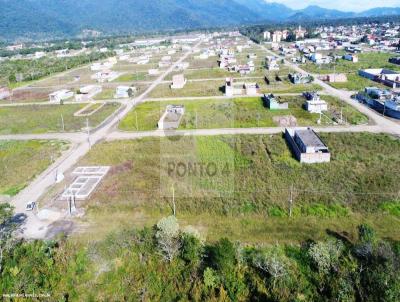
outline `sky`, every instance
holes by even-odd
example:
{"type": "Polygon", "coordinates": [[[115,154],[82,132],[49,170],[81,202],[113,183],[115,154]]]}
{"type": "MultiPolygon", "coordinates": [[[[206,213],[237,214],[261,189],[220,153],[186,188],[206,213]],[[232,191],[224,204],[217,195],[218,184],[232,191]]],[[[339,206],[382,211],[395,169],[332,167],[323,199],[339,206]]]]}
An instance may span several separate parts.
{"type": "Polygon", "coordinates": [[[400,7],[400,0],[334,0],[301,0],[266,0],[266,2],[274,2],[284,4],[290,8],[299,9],[304,8],[310,5],[317,5],[325,8],[336,9],[344,11],[349,11],[358,12],[367,10],[371,8],[378,7],[400,7]]]}

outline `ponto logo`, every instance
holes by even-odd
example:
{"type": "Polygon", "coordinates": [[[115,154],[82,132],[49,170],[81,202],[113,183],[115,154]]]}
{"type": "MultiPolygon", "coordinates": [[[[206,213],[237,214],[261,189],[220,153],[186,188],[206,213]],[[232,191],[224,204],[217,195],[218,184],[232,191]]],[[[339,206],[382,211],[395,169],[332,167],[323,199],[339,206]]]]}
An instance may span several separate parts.
{"type": "Polygon", "coordinates": [[[228,162],[222,165],[218,165],[213,162],[206,162],[208,163],[200,162],[185,162],[179,161],[181,162],[168,162],[167,167],[167,172],[169,177],[183,178],[186,177],[206,177],[223,176],[227,176],[231,174],[231,167],[228,162]]]}

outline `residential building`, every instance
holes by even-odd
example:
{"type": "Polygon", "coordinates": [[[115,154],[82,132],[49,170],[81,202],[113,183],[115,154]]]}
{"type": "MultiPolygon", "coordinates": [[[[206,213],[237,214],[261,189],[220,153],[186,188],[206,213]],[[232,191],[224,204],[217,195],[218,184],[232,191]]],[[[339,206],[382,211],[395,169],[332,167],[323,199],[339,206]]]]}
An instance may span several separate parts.
{"type": "Polygon", "coordinates": [[[259,87],[257,83],[233,82],[235,81],[231,78],[227,78],[226,80],[225,89],[225,96],[230,97],[232,97],[236,95],[258,95],[259,91],[259,87]]]}
{"type": "Polygon", "coordinates": [[[387,69],[366,69],[364,70],[359,70],[359,75],[366,78],[385,85],[392,88],[399,88],[400,86],[400,73],[398,72],[387,69]]]}
{"type": "Polygon", "coordinates": [[[181,89],[185,86],[187,81],[183,74],[177,74],[179,75],[174,75],[172,80],[171,89],[181,89]]]}
{"type": "Polygon", "coordinates": [[[358,56],[357,56],[353,54],[347,54],[343,56],[343,59],[349,61],[354,62],[352,63],[357,63],[359,61],[358,56]]]}
{"type": "Polygon", "coordinates": [[[265,94],[264,93],[263,99],[265,106],[269,108],[271,110],[284,110],[288,109],[288,102],[282,102],[278,99],[272,94],[267,95],[265,94]]]}
{"type": "Polygon", "coordinates": [[[118,86],[116,89],[116,94],[115,92],[114,98],[129,98],[133,96],[137,93],[137,88],[133,86],[118,86]]]}
{"type": "Polygon", "coordinates": [[[162,130],[166,130],[177,129],[179,126],[182,118],[185,112],[185,107],[182,105],[168,105],[164,113],[160,119],[158,123],[158,129],[162,130]]]}
{"type": "Polygon", "coordinates": [[[326,82],[335,83],[342,83],[347,82],[347,75],[342,73],[338,73],[340,74],[331,74],[323,75],[319,76],[319,79],[326,82]]]}
{"type": "Polygon", "coordinates": [[[304,127],[299,128],[287,128],[285,131],[285,138],[290,148],[297,160],[303,163],[311,164],[316,163],[323,163],[330,162],[330,153],[328,148],[321,139],[315,132],[313,129],[304,127]]]}
{"type": "Polygon", "coordinates": [[[289,80],[294,84],[305,84],[310,83],[313,81],[313,77],[311,75],[298,73],[290,73],[288,76],[289,80]]]}
{"type": "Polygon", "coordinates": [[[320,99],[320,97],[317,93],[313,92],[314,93],[304,93],[304,97],[305,96],[307,100],[305,104],[305,107],[308,112],[313,113],[317,113],[319,114],[323,112],[328,110],[328,105],[326,101],[320,99]]]}
{"type": "Polygon", "coordinates": [[[74,93],[70,90],[66,89],[62,89],[49,94],[49,101],[53,103],[61,103],[66,100],[73,97],[74,93]]]}
{"type": "Polygon", "coordinates": [[[114,71],[106,70],[107,71],[102,71],[98,72],[91,76],[91,79],[93,79],[97,81],[99,83],[110,82],[116,79],[120,76],[120,73],[114,71]]]}

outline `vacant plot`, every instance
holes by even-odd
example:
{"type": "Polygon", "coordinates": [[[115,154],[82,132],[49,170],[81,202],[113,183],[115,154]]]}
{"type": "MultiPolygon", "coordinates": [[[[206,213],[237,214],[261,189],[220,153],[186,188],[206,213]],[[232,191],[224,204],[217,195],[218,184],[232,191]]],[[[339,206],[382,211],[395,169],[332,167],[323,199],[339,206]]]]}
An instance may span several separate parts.
{"type": "Polygon", "coordinates": [[[356,73],[349,73],[351,74],[347,74],[347,77],[348,81],[343,83],[328,83],[333,87],[338,89],[342,89],[352,91],[357,91],[364,90],[365,87],[379,87],[386,88],[388,87],[381,84],[362,77],[360,76],[356,73]]]}
{"type": "Polygon", "coordinates": [[[14,196],[21,190],[37,175],[48,167],[52,161],[56,160],[60,153],[68,147],[67,143],[59,141],[30,140],[32,141],[0,141],[0,195],[7,195],[14,196]]]}
{"type": "MultiPolygon", "coordinates": [[[[86,104],[75,104],[71,105],[31,105],[15,107],[0,107],[0,134],[42,133],[50,132],[73,131],[79,131],[86,126],[87,117],[75,117],[74,113],[86,106],[86,104]]],[[[98,125],[103,121],[119,107],[119,104],[115,103],[108,103],[88,118],[90,127],[94,127],[98,125]]]]}
{"type": "Polygon", "coordinates": [[[171,89],[169,84],[163,84],[159,85],[150,93],[149,97],[157,98],[164,97],[174,97],[207,96],[214,96],[223,95],[225,81],[217,80],[213,80],[209,81],[204,81],[188,82],[183,89],[171,89]]]}
{"type": "Polygon", "coordinates": [[[316,64],[309,62],[305,65],[301,65],[302,68],[311,73],[326,74],[332,73],[334,71],[342,73],[352,73],[358,71],[359,69],[376,68],[386,68],[394,70],[400,70],[400,67],[394,64],[388,62],[389,58],[393,57],[393,54],[387,53],[369,52],[365,53],[358,54],[359,62],[355,63],[345,60],[341,59],[335,63],[329,64],[316,65],[316,64]]]}
{"type": "Polygon", "coordinates": [[[400,140],[391,136],[360,133],[356,134],[320,134],[332,152],[332,161],[326,164],[302,165],[294,159],[281,135],[267,136],[241,136],[156,138],[133,141],[119,141],[103,143],[95,146],[79,165],[111,165],[111,170],[89,202],[88,219],[96,233],[128,225],[148,225],[155,222],[161,216],[171,211],[172,191],[173,187],[178,217],[215,238],[222,235],[234,238],[245,238],[250,241],[300,241],[306,237],[319,238],[328,229],[334,230],[343,229],[344,224],[351,232],[362,221],[370,222],[382,233],[388,236],[399,237],[397,230],[399,222],[393,215],[384,216],[379,203],[397,199],[400,186],[398,179],[400,156],[400,140]],[[185,171],[184,167],[194,163],[202,164],[206,167],[213,165],[213,170],[202,174],[200,170],[185,171]],[[288,201],[291,194],[293,199],[292,218],[288,218],[288,201]],[[111,214],[119,219],[103,224],[111,214]],[[183,167],[178,170],[170,167],[178,163],[183,167]]]}
{"type": "MultiPolygon", "coordinates": [[[[153,130],[157,128],[157,124],[167,105],[172,104],[185,106],[185,113],[181,122],[181,129],[233,128],[266,127],[272,127],[279,126],[274,118],[285,116],[293,116],[297,121],[297,125],[316,125],[319,118],[319,114],[312,114],[303,109],[303,105],[306,100],[301,96],[282,96],[280,101],[289,102],[289,110],[270,110],[264,106],[261,97],[249,98],[221,99],[151,102],[142,104],[133,111],[129,113],[120,125],[120,129],[129,131],[136,130],[153,130]]],[[[350,106],[330,96],[323,96],[321,97],[329,103],[329,110],[324,116],[322,120],[322,124],[333,124],[333,119],[338,120],[343,112],[343,118],[352,124],[363,124],[368,122],[367,117],[357,111],[350,106]]]]}
{"type": "Polygon", "coordinates": [[[122,75],[115,80],[113,81],[116,82],[125,82],[142,81],[149,80],[152,78],[145,72],[137,72],[135,73],[127,73],[122,75]]]}

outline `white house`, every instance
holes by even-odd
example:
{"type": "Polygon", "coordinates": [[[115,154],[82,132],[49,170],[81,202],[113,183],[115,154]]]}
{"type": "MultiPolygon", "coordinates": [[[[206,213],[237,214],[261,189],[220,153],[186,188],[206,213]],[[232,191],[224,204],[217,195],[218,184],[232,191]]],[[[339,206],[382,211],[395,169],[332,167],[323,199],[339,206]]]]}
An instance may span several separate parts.
{"type": "Polygon", "coordinates": [[[315,94],[314,94],[312,99],[306,101],[306,110],[311,113],[321,113],[328,110],[328,105],[326,101],[320,99],[319,95],[315,94]]]}
{"type": "Polygon", "coordinates": [[[91,79],[93,79],[100,83],[106,82],[110,82],[116,79],[120,76],[120,73],[112,71],[106,70],[107,71],[102,71],[98,72],[91,76],[91,79]]]}
{"type": "Polygon", "coordinates": [[[183,74],[177,74],[179,75],[174,75],[173,78],[172,83],[170,87],[172,88],[170,89],[181,89],[185,86],[187,81],[184,76],[183,74]]]}
{"type": "Polygon", "coordinates": [[[64,89],[62,89],[49,94],[49,101],[54,103],[58,102],[59,103],[63,101],[73,97],[74,93],[70,90],[64,89]]]}
{"type": "Polygon", "coordinates": [[[116,89],[116,94],[115,92],[114,98],[128,98],[133,96],[137,92],[137,88],[132,86],[118,86],[116,89]]]}
{"type": "Polygon", "coordinates": [[[160,119],[158,123],[158,128],[162,130],[165,130],[174,129],[178,128],[181,120],[185,112],[185,107],[182,105],[168,105],[164,113],[160,119]]]}

